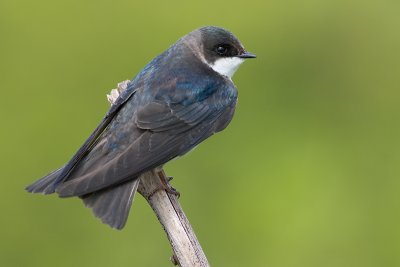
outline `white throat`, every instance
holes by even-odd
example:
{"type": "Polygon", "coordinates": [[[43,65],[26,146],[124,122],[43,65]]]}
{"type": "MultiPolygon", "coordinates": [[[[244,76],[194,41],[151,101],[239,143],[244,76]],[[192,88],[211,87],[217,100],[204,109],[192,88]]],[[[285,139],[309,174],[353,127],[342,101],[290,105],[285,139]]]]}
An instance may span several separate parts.
{"type": "Polygon", "coordinates": [[[236,57],[224,57],[226,58],[221,58],[216,60],[213,64],[209,64],[212,69],[220,74],[228,77],[231,78],[238,68],[239,68],[240,64],[244,62],[244,59],[236,57]]]}

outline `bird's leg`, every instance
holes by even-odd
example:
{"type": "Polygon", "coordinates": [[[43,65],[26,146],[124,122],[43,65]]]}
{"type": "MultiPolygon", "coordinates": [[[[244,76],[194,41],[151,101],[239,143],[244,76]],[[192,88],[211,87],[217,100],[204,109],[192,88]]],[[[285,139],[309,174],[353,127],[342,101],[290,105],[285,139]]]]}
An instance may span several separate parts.
{"type": "Polygon", "coordinates": [[[158,175],[160,179],[162,184],[164,187],[163,189],[167,191],[167,192],[176,196],[179,198],[180,197],[180,193],[174,188],[171,186],[169,182],[174,178],[169,176],[167,177],[163,171],[157,171],[157,175],[158,175]]]}

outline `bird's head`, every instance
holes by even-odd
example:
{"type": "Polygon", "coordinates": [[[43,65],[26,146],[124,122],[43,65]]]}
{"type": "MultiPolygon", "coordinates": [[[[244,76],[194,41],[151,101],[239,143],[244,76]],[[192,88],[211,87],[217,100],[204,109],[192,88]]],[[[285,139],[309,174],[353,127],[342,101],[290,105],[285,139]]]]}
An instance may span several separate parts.
{"type": "Polygon", "coordinates": [[[254,58],[257,56],[246,51],[240,41],[230,32],[222,28],[211,26],[207,26],[193,31],[183,38],[183,41],[196,52],[196,55],[200,57],[202,61],[211,67],[215,71],[220,74],[231,78],[240,65],[245,59],[254,58]]]}

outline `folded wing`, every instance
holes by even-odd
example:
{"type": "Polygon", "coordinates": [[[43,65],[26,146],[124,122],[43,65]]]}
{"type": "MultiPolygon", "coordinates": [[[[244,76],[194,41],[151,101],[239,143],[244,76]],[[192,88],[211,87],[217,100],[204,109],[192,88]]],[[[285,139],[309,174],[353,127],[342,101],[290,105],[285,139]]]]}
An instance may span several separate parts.
{"type": "MultiPolygon", "coordinates": [[[[87,194],[121,183],[137,178],[140,174],[163,164],[176,157],[184,154],[205,139],[217,131],[216,126],[221,124],[217,120],[231,120],[225,117],[221,118],[221,114],[226,114],[226,109],[231,109],[236,101],[236,94],[229,98],[223,97],[226,93],[218,95],[218,91],[225,88],[215,88],[214,92],[210,91],[209,97],[204,97],[199,101],[181,101],[177,103],[170,103],[166,101],[155,100],[144,104],[130,102],[125,105],[135,106],[135,110],[127,111],[134,115],[126,122],[123,118],[115,117],[116,122],[121,121],[122,124],[118,126],[111,124],[107,134],[103,137],[87,156],[66,181],[59,185],[56,191],[61,197],[80,196],[87,194]],[[117,152],[113,152],[113,146],[117,152]],[[127,133],[129,137],[124,137],[127,133]]],[[[139,98],[139,94],[134,96],[139,98]]]]}

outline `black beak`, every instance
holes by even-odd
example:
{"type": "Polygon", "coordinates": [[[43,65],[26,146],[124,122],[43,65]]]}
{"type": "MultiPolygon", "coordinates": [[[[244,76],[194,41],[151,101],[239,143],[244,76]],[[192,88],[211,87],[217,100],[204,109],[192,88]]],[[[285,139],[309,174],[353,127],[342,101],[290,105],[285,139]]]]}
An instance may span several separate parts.
{"type": "Polygon", "coordinates": [[[256,58],[256,55],[252,53],[248,52],[244,51],[246,52],[241,53],[243,54],[238,55],[239,58],[245,58],[243,59],[252,58],[256,58]]]}

